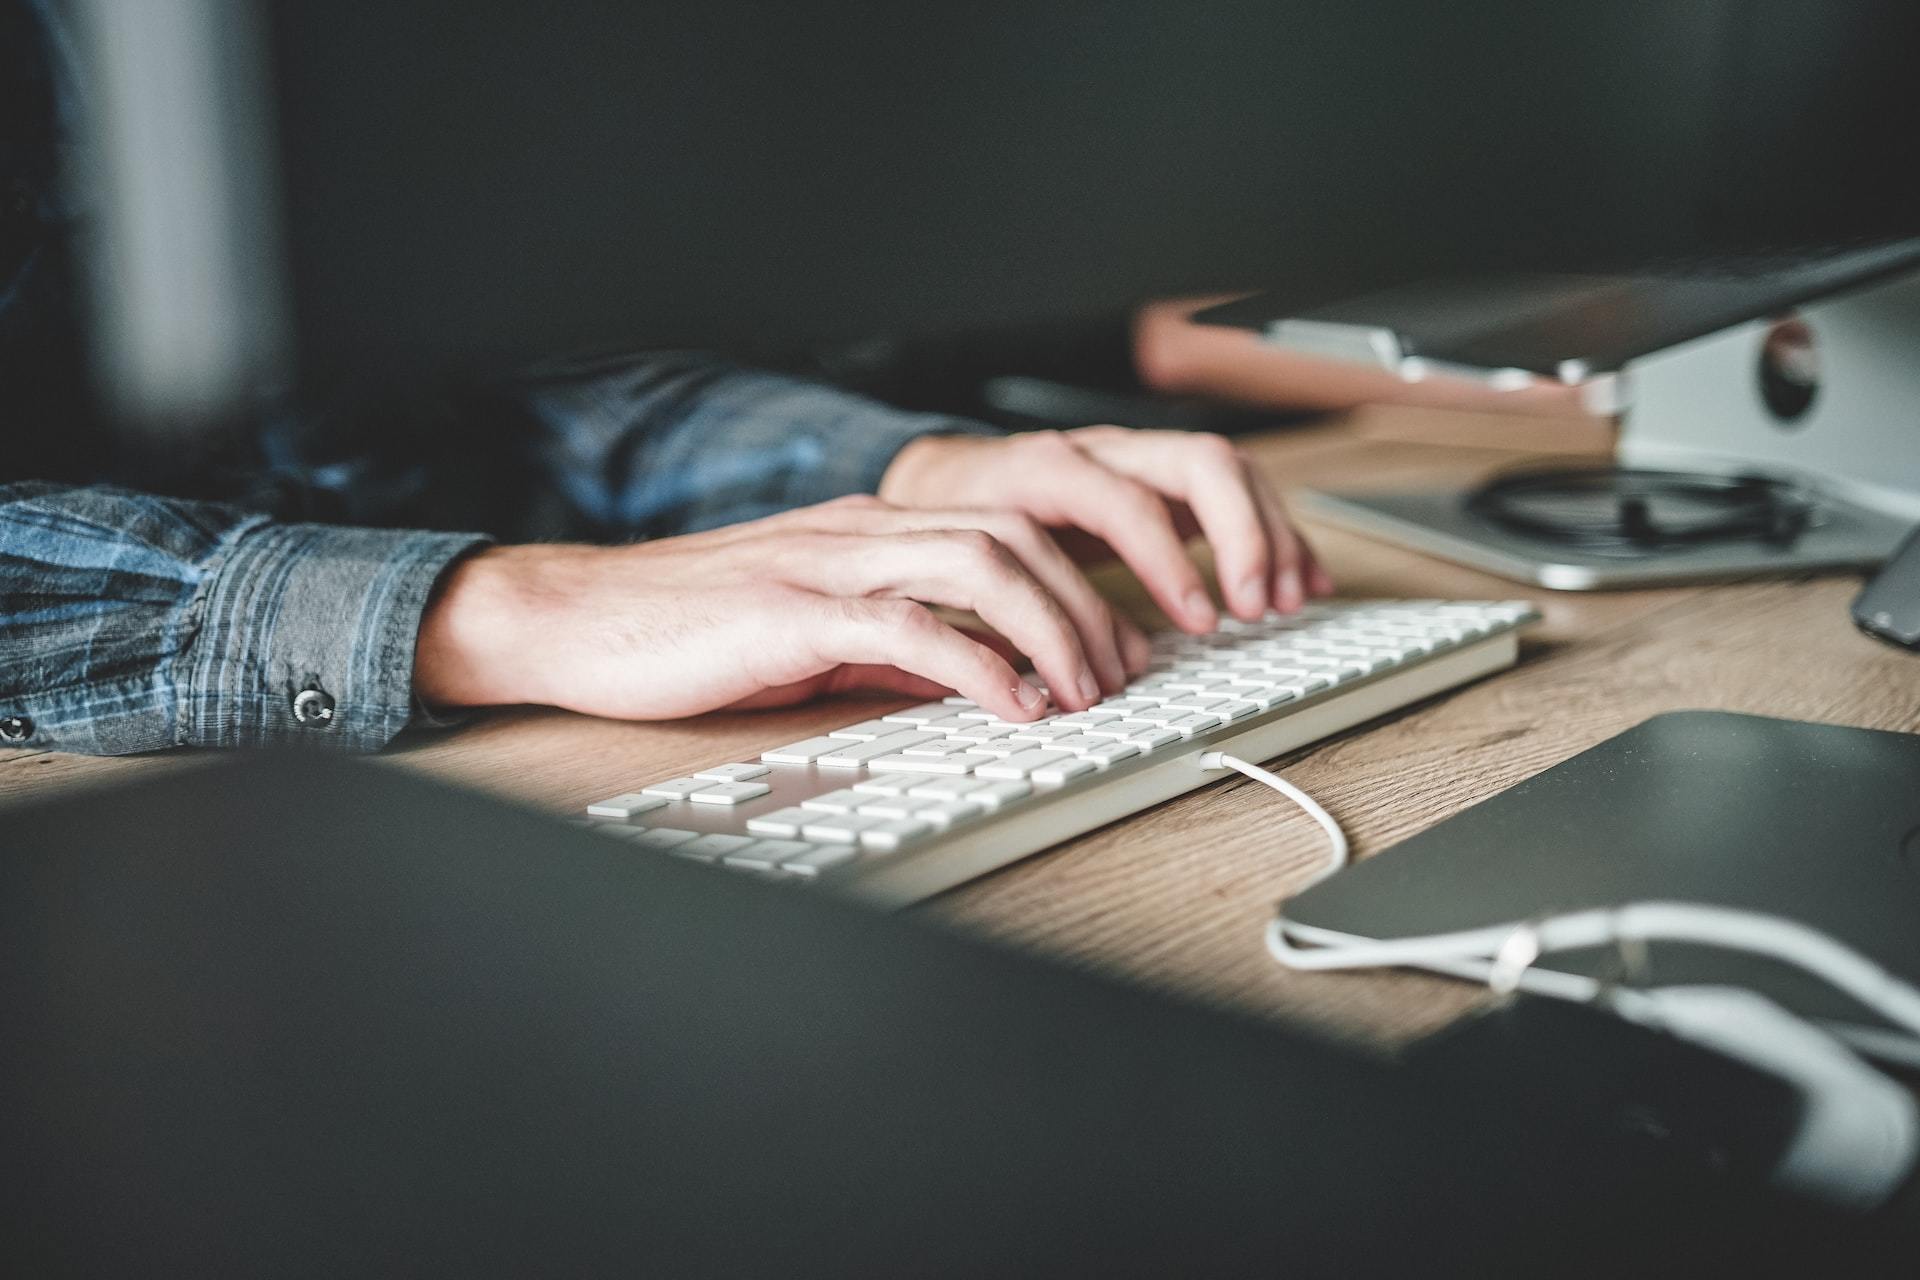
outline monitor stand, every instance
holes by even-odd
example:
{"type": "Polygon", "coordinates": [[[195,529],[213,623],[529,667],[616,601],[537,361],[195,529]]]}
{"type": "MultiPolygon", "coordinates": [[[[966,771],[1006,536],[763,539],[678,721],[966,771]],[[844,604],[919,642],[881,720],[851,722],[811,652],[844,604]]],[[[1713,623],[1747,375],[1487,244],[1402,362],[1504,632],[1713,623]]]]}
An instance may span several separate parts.
{"type": "Polygon", "coordinates": [[[1792,481],[1814,497],[1817,513],[1810,527],[1789,545],[1735,541],[1623,554],[1598,553],[1505,530],[1468,512],[1465,489],[1302,494],[1300,508],[1336,524],[1514,580],[1561,590],[1595,590],[1778,574],[1865,569],[1883,562],[1920,518],[1920,333],[1920,273],[1885,281],[1803,307],[1789,316],[1760,319],[1633,360],[1619,372],[1594,379],[1587,388],[1596,407],[1614,414],[1619,427],[1615,461],[1627,467],[1761,475],[1792,481]]]}

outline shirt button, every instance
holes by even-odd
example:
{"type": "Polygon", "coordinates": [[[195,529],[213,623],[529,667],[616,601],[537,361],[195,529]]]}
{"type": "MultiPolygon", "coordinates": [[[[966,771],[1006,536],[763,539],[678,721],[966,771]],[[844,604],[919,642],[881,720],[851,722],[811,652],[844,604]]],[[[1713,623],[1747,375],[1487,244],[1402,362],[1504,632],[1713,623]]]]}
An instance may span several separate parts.
{"type": "Polygon", "coordinates": [[[0,718],[0,742],[15,744],[24,742],[34,734],[34,721],[24,716],[15,715],[0,718]]]}
{"type": "Polygon", "coordinates": [[[293,716],[299,723],[312,727],[325,727],[332,721],[335,711],[335,700],[323,690],[309,688],[296,694],[292,703],[293,716]]]}

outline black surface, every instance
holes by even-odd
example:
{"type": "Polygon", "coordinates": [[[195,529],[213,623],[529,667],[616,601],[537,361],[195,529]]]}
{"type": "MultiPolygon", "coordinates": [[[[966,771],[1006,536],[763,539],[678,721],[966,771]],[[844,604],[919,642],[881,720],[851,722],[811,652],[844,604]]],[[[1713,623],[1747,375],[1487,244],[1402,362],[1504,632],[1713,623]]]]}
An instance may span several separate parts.
{"type": "MultiPolygon", "coordinates": [[[[1532,918],[1545,913],[1651,899],[1700,902],[1778,914],[1827,932],[1911,981],[1920,981],[1920,736],[1706,711],[1661,714],[1335,876],[1287,903],[1284,914],[1298,924],[1374,938],[1413,936],[1532,918]]],[[[1729,982],[1758,990],[1806,1015],[1879,1020],[1829,988],[1774,962],[1684,946],[1653,944],[1640,982],[1729,982]]],[[[1594,949],[1544,958],[1541,966],[1619,979],[1619,957],[1594,949]]]]}
{"type": "Polygon", "coordinates": [[[1689,3],[1416,5],[1397,0],[1230,0],[1208,5],[983,3],[883,8],[725,0],[694,6],[471,0],[288,0],[265,7],[271,18],[296,326],[308,379],[372,365],[495,359],[587,345],[810,342],[1114,314],[1145,298],[1279,286],[1300,307],[1455,268],[1570,267],[1640,252],[1684,253],[1734,242],[1822,240],[1920,230],[1920,165],[1912,164],[1920,102],[1911,73],[1920,15],[1895,0],[1693,0],[1689,3]]]}
{"type": "Polygon", "coordinates": [[[5,814],[0,876],[0,1268],[5,1275],[613,1273],[651,1275],[1213,1274],[1674,1273],[1789,1245],[1839,1259],[1885,1243],[1852,1227],[1838,1235],[1743,1188],[1737,1170],[1707,1188],[1695,1163],[1620,1135],[1612,1095],[1590,1104],[1533,1072],[1407,1070],[1269,1026],[1250,1024],[795,890],[723,876],[377,766],[260,757],[5,814]]]}
{"type": "Polygon", "coordinates": [[[1851,613],[1860,629],[1892,644],[1911,650],[1920,650],[1920,529],[1916,529],[1866,584],[1851,606],[1851,613]]]}

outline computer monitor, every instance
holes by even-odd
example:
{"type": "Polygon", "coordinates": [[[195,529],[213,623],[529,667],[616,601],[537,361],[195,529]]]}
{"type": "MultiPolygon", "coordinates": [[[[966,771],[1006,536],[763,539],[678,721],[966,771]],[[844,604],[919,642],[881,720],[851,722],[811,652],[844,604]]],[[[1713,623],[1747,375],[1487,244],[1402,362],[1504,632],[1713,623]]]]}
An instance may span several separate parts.
{"type": "Polygon", "coordinates": [[[106,192],[100,326],[106,382],[121,409],[162,421],[197,422],[292,370],[310,387],[375,370],[503,362],[586,347],[814,341],[1116,311],[1148,297],[1279,284],[1306,300],[1489,263],[1564,264],[1743,240],[1868,234],[1912,219],[1920,168],[1897,158],[1913,138],[1916,13],[1888,0],[1803,5],[1781,0],[1590,6],[1231,0],[1212,5],[983,3],[854,12],[837,5],[722,0],[697,6],[453,0],[85,0],[80,4],[100,83],[97,146],[106,192]]]}

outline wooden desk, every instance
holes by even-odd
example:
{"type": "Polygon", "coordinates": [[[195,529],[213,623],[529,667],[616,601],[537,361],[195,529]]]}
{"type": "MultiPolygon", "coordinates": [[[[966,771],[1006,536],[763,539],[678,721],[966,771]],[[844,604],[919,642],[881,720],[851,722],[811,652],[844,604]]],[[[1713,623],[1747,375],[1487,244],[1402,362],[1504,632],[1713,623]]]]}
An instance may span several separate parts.
{"type": "MultiPolygon", "coordinates": [[[[1538,591],[1323,527],[1308,527],[1346,595],[1534,599],[1546,616],[1525,645],[1520,667],[1282,759],[1287,775],[1329,805],[1363,858],[1663,710],[1713,708],[1898,730],[1920,730],[1920,662],[1856,633],[1845,608],[1860,584],[1854,576],[1587,595],[1538,591]]],[[[1323,837],[1309,820],[1269,792],[1238,779],[1218,783],[953,891],[918,910],[1015,943],[1246,1011],[1306,1019],[1336,1033],[1389,1043],[1438,1026],[1480,998],[1463,985],[1415,975],[1294,975],[1279,970],[1263,952],[1261,933],[1274,903],[1296,889],[1324,856],[1323,837]]],[[[756,754],[764,747],[813,735],[869,714],[871,708],[839,703],[662,725],[625,725],[539,709],[494,713],[456,731],[412,737],[381,758],[568,814],[634,784],[756,754]]],[[[1382,488],[1467,477],[1514,460],[1508,440],[1564,452],[1605,446],[1597,430],[1570,424],[1384,408],[1251,441],[1248,448],[1287,485],[1382,488]]],[[[185,755],[115,760],[17,752],[0,754],[0,804],[35,797],[53,788],[189,763],[185,755]]]]}

